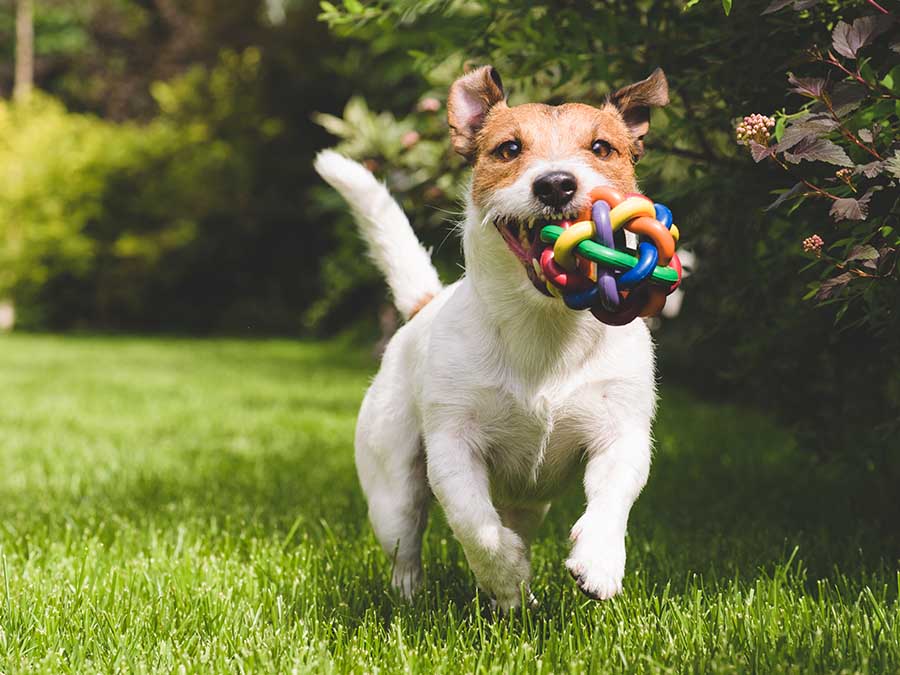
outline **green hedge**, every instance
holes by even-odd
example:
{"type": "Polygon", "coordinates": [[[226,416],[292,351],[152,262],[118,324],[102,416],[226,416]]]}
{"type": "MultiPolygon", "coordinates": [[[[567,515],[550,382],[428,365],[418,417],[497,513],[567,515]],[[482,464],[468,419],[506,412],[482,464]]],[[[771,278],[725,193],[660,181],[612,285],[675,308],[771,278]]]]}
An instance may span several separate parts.
{"type": "Polygon", "coordinates": [[[215,293],[209,273],[205,282],[201,275],[213,262],[220,270],[211,277],[234,275],[222,246],[239,249],[255,187],[254,158],[260,147],[279,131],[278,123],[260,116],[254,97],[261,55],[253,49],[240,54],[226,52],[214,69],[194,68],[176,80],[153,88],[161,112],[150,124],[114,123],[90,115],[68,112],[59,101],[39,95],[27,104],[0,103],[0,296],[13,297],[19,310],[20,326],[27,328],[131,328],[154,327],[185,329],[215,325],[235,298],[215,293]]]}

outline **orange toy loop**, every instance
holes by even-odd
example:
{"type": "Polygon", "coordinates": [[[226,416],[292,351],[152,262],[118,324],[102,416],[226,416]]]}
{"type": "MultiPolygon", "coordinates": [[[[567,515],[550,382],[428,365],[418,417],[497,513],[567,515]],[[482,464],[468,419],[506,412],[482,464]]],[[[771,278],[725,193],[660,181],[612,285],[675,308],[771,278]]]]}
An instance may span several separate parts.
{"type": "Polygon", "coordinates": [[[609,205],[611,210],[625,199],[625,196],[620,192],[608,186],[599,186],[592,189],[589,193],[589,198],[592,203],[601,200],[606,201],[609,205]]]}
{"type": "Polygon", "coordinates": [[[590,204],[579,214],[578,220],[591,220],[592,210],[593,203],[600,200],[607,202],[611,210],[625,199],[625,196],[620,192],[608,186],[599,186],[592,189],[589,193],[590,204]]]}
{"type": "Polygon", "coordinates": [[[636,234],[645,236],[651,239],[658,251],[659,259],[658,265],[665,266],[669,263],[675,251],[675,242],[669,231],[658,221],[650,217],[642,216],[631,221],[624,226],[626,229],[636,234]]]}

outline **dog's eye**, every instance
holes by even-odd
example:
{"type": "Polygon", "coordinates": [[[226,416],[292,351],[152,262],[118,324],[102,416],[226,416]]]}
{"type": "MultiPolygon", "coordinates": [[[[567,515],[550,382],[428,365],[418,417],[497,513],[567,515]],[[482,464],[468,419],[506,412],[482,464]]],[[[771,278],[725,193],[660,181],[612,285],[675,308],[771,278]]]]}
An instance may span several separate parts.
{"type": "Polygon", "coordinates": [[[592,152],[601,159],[607,159],[614,151],[614,149],[608,141],[598,139],[593,142],[591,148],[592,152]]]}
{"type": "Polygon", "coordinates": [[[494,153],[500,159],[508,161],[516,158],[521,152],[521,146],[519,142],[514,140],[510,140],[500,144],[495,150],[494,153]]]}

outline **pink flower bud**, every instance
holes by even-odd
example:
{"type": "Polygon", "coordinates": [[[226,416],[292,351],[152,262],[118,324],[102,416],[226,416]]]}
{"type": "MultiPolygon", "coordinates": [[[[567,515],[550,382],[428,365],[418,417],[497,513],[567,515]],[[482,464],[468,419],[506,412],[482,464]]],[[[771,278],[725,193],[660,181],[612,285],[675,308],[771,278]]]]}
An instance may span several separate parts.
{"type": "Polygon", "coordinates": [[[736,139],[739,144],[749,146],[751,142],[755,142],[761,145],[768,145],[770,138],[769,129],[775,126],[775,120],[771,117],[765,116],[758,113],[746,116],[736,125],[736,139]]]}
{"type": "Polygon", "coordinates": [[[420,134],[415,131],[407,131],[401,138],[401,143],[404,148],[409,148],[415,145],[419,142],[420,138],[420,134]]]}
{"type": "Polygon", "coordinates": [[[817,234],[815,234],[803,240],[802,245],[803,251],[806,253],[814,253],[817,257],[821,255],[821,250],[824,245],[824,240],[817,234]]]}
{"type": "Polygon", "coordinates": [[[439,100],[433,97],[428,97],[419,101],[417,108],[422,112],[436,112],[441,108],[441,104],[439,100]]]}
{"type": "Polygon", "coordinates": [[[425,191],[424,195],[427,200],[431,201],[435,201],[442,198],[444,195],[444,191],[440,188],[436,186],[429,186],[425,191]]]}

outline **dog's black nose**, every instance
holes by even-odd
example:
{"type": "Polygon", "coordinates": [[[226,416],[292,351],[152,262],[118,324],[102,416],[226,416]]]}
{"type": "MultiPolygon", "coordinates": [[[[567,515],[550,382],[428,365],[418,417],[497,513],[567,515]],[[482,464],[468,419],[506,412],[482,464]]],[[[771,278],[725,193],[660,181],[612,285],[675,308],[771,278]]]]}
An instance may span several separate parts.
{"type": "Polygon", "coordinates": [[[558,171],[545,174],[537,178],[533,184],[533,193],[542,203],[553,208],[561,208],[571,201],[578,187],[576,177],[568,172],[558,171]]]}

